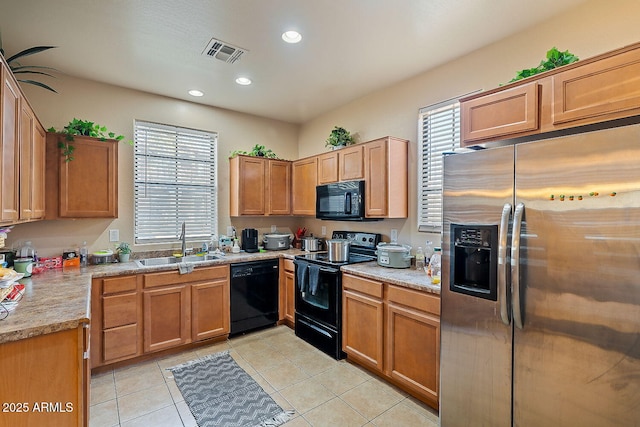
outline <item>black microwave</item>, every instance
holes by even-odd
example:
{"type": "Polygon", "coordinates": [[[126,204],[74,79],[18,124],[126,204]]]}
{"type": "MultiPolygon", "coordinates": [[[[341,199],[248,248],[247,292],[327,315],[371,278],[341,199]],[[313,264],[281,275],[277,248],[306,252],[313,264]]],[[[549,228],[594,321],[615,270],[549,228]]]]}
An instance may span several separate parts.
{"type": "Polygon", "coordinates": [[[364,202],[365,198],[364,189],[365,181],[348,181],[316,186],[316,218],[327,220],[366,220],[365,215],[365,206],[364,202]]]}

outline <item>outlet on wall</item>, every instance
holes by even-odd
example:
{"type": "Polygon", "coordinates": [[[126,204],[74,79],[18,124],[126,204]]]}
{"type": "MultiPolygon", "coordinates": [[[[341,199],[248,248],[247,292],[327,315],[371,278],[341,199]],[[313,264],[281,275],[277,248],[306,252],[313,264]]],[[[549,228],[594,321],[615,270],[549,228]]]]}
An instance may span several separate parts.
{"type": "Polygon", "coordinates": [[[398,237],[398,233],[397,229],[391,229],[390,234],[390,238],[391,242],[397,242],[398,237]]]}
{"type": "Polygon", "coordinates": [[[277,226],[275,225],[271,225],[271,232],[274,233],[277,231],[277,226]]]}
{"type": "Polygon", "coordinates": [[[110,230],[109,231],[109,241],[112,242],[117,242],[120,240],[119,237],[119,230],[117,229],[112,229],[110,230]]]}
{"type": "Polygon", "coordinates": [[[326,226],[322,226],[321,229],[321,234],[322,236],[326,236],[327,233],[326,226]]]}

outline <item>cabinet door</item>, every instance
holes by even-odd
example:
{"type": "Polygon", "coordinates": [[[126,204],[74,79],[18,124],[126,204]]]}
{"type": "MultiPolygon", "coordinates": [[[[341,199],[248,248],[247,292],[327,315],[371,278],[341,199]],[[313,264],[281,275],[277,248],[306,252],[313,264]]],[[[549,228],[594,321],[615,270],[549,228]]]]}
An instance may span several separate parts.
{"type": "Polygon", "coordinates": [[[343,295],[342,299],[343,305],[343,349],[350,357],[371,368],[383,372],[383,341],[384,333],[383,320],[382,283],[343,274],[343,295]]]}
{"type": "Polygon", "coordinates": [[[28,220],[43,219],[45,211],[45,168],[46,134],[44,129],[35,116],[28,103],[23,102],[21,108],[20,129],[21,127],[20,150],[20,220],[28,220]]]}
{"type": "Polygon", "coordinates": [[[617,55],[560,72],[552,77],[553,83],[553,125],[570,124],[574,126],[637,115],[640,109],[640,49],[635,49],[617,55]]]}
{"type": "Polygon", "coordinates": [[[261,158],[246,156],[236,156],[230,160],[230,216],[251,215],[264,215],[266,211],[266,160],[261,158]]]}
{"type": "Polygon", "coordinates": [[[285,305],[284,318],[289,325],[293,326],[295,323],[294,316],[295,318],[295,277],[293,271],[285,271],[284,276],[285,281],[284,285],[285,289],[285,305]]]}
{"type": "Polygon", "coordinates": [[[319,185],[331,183],[338,182],[339,177],[338,164],[338,151],[334,151],[317,156],[318,166],[318,180],[317,184],[319,185]]]}
{"type": "Polygon", "coordinates": [[[229,279],[227,278],[191,285],[192,323],[191,329],[191,334],[193,341],[197,341],[218,336],[224,335],[229,333],[230,316],[229,295],[229,279]]]}
{"type": "Polygon", "coordinates": [[[292,167],[292,190],[293,194],[292,201],[292,213],[295,215],[315,216],[316,193],[315,188],[317,184],[317,157],[313,157],[293,162],[292,167]]]}
{"type": "Polygon", "coordinates": [[[471,142],[490,139],[495,139],[509,135],[517,136],[524,132],[532,132],[539,129],[539,82],[531,82],[466,101],[461,101],[461,136],[462,146],[471,145],[471,142]]]}
{"type": "Polygon", "coordinates": [[[17,221],[19,217],[19,153],[18,146],[20,135],[20,129],[19,125],[21,97],[19,88],[10,72],[6,67],[2,65],[0,72],[2,79],[2,85],[1,90],[2,102],[0,109],[2,128],[0,135],[0,163],[2,184],[0,188],[0,222],[9,223],[17,221]]]}
{"type": "Polygon", "coordinates": [[[438,317],[420,311],[389,303],[387,307],[387,336],[385,362],[385,373],[406,387],[417,393],[437,409],[438,402],[440,324],[438,317]]]}
{"type": "Polygon", "coordinates": [[[359,180],[364,179],[364,163],[363,156],[364,154],[362,145],[355,145],[355,146],[343,148],[338,150],[339,156],[338,164],[339,166],[339,181],[359,180]]]}
{"type": "Polygon", "coordinates": [[[291,162],[285,161],[269,160],[268,164],[269,172],[269,176],[267,192],[269,203],[268,213],[272,215],[289,215],[291,212],[291,162]]]}
{"type": "Polygon", "coordinates": [[[365,213],[366,217],[386,217],[388,210],[388,198],[389,192],[388,181],[387,140],[382,140],[365,144],[366,171],[365,194],[365,213]]]}
{"type": "Polygon", "coordinates": [[[191,322],[190,293],[187,285],[179,285],[146,290],[143,293],[144,341],[144,352],[151,352],[181,345],[190,342],[191,322]]]}

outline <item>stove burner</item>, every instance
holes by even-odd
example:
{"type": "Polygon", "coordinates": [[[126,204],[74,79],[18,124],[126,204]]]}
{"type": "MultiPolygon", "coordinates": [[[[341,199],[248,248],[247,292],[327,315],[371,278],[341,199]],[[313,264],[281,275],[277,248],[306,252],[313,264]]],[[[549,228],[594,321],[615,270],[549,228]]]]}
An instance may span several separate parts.
{"type": "Polygon", "coordinates": [[[338,266],[357,263],[372,261],[376,259],[374,256],[354,253],[350,253],[347,261],[338,262],[334,261],[329,261],[328,252],[316,252],[302,255],[298,255],[294,258],[316,263],[322,264],[338,266]]]}

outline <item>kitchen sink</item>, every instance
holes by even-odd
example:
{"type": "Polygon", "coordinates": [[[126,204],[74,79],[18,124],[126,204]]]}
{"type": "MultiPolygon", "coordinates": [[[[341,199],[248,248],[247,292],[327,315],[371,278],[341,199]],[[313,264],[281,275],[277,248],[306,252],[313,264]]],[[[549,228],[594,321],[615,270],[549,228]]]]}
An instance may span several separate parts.
{"type": "Polygon", "coordinates": [[[158,266],[182,263],[195,263],[213,260],[222,258],[220,255],[210,254],[205,255],[192,255],[181,257],[176,257],[172,256],[166,257],[160,257],[135,260],[136,265],[143,267],[146,266],[158,266]]]}

